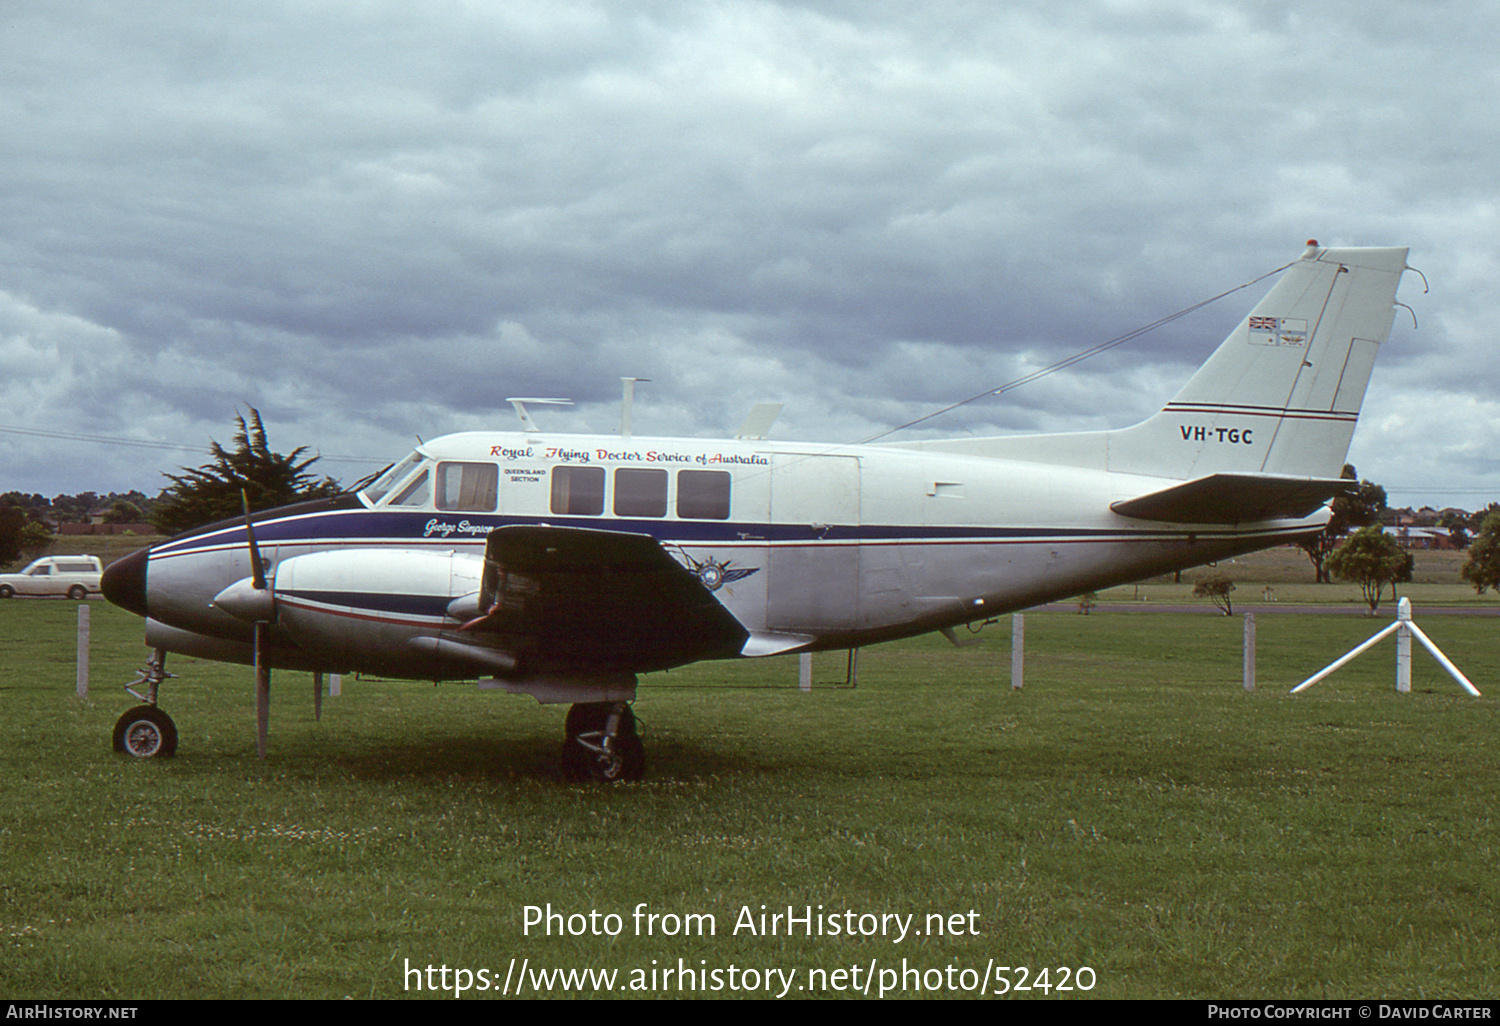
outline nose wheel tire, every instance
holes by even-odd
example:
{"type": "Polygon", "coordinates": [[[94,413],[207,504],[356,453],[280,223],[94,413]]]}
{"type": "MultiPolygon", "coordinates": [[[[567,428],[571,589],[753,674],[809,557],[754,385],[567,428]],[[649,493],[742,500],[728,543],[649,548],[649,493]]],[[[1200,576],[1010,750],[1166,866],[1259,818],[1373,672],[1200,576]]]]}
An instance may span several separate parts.
{"type": "Polygon", "coordinates": [[[118,719],[113,732],[113,747],[116,752],[141,759],[168,758],[175,754],[178,739],[176,727],[172,719],[156,706],[142,705],[129,710],[118,719]]]}

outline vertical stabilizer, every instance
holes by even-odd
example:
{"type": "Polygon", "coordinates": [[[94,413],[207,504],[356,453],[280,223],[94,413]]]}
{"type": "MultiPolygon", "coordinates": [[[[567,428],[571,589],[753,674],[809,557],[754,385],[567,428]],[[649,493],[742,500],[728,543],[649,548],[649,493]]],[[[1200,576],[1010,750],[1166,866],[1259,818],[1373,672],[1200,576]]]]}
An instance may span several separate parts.
{"type": "Polygon", "coordinates": [[[1105,433],[1108,470],[1187,480],[1214,473],[1257,473],[1317,478],[1338,478],[1347,453],[1374,360],[1391,327],[1396,289],[1406,264],[1406,248],[1324,249],[1313,243],[1161,413],[1131,428],[1105,433]]]}

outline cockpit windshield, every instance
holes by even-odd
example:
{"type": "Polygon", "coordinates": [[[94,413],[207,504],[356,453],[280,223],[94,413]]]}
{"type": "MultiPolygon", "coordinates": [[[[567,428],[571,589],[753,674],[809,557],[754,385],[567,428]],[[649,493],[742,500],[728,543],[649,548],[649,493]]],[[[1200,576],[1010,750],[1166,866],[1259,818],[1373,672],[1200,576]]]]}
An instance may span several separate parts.
{"type": "Polygon", "coordinates": [[[396,485],[401,482],[416,465],[425,461],[427,457],[419,451],[414,451],[401,461],[382,474],[359,494],[367,505],[374,506],[396,485]]]}

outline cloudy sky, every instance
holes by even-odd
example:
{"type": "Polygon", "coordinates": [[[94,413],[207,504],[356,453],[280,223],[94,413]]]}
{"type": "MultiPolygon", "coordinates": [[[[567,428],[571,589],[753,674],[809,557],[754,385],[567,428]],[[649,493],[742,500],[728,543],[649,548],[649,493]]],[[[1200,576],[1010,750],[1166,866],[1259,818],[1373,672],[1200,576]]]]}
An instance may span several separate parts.
{"type": "MultiPolygon", "coordinates": [[[[856,442],[1175,312],[1295,259],[1309,237],[1328,245],[1406,245],[1432,288],[1408,273],[1392,338],[1378,363],[1350,459],[1399,504],[1480,506],[1500,499],[1500,139],[1500,15],[1490,3],[1371,0],[944,0],[325,0],[8,0],[0,10],[0,492],[158,491],[165,471],[202,462],[208,440],[231,441],[235,413],[259,407],[278,452],[306,445],[349,483],[442,432],[517,425],[506,396],[566,396],[579,405],[538,412],[548,429],[616,429],[621,375],[637,375],[636,434],[726,435],[759,400],[788,403],[771,437],[856,442]]],[[[1158,408],[1252,304],[1265,283],[1081,365],[895,437],[1127,426],[1158,408]]]]}

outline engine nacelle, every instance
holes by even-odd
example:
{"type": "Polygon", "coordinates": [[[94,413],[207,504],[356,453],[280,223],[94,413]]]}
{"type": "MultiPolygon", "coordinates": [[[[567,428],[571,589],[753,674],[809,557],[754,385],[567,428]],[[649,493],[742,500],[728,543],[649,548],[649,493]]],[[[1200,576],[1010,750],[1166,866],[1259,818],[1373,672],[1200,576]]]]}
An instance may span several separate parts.
{"type": "Polygon", "coordinates": [[[273,583],[279,625],[301,646],[336,654],[377,672],[409,674],[415,663],[423,666],[419,676],[471,676],[470,667],[451,666],[432,648],[412,643],[417,638],[436,638],[460,626],[447,610],[453,600],[479,591],[484,562],[482,557],[449,551],[358,549],[328,551],[295,557],[277,565],[273,583]]]}
{"type": "MultiPolygon", "coordinates": [[[[456,600],[478,595],[484,564],[483,557],[446,551],[369,548],[325,551],[288,558],[274,566],[265,590],[255,590],[249,578],[235,583],[215,597],[214,605],[248,621],[270,618],[278,635],[327,663],[352,666],[361,671],[418,678],[473,677],[478,669],[472,660],[456,659],[435,642],[454,633],[462,622],[448,609],[456,600]]],[[[477,600],[457,603],[460,608],[476,604],[477,600]]]]}

